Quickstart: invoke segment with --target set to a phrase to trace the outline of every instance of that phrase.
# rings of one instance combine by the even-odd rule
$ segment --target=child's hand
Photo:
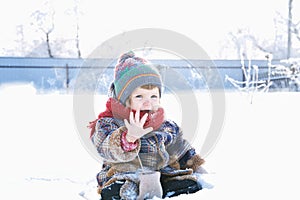
[[[141,111],[137,110],[135,116],[133,116],[133,112],[130,112],[130,117],[129,115],[130,124],[125,118],[124,122],[126,127],[128,131],[126,137],[127,141],[130,142],[134,142],[146,134],[152,131],[154,129],[151,127],[149,127],[145,129],[143,127],[148,116],[147,112],[140,120],[140,112]]]

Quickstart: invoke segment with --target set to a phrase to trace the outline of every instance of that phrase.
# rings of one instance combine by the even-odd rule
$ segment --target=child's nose
[[[144,104],[149,104],[150,103],[150,99],[145,99],[143,103]]]

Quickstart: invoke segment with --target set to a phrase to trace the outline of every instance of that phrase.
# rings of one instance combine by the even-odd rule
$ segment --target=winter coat
[[[165,120],[160,116],[164,114],[162,108],[157,115],[157,111],[149,114],[144,127],[148,125],[151,125],[155,127],[153,131],[145,135],[133,144],[129,144],[129,148],[125,148],[128,144],[124,144],[124,133],[128,132],[124,122],[124,118],[128,117],[130,111],[111,97],[106,104],[107,109],[99,115],[97,120],[93,121],[91,126],[92,130],[91,135],[91,139],[99,154],[104,160],[103,168],[97,177],[100,189],[109,183],[113,180],[118,180],[113,178],[117,176],[126,177],[132,181],[138,183],[137,177],[135,175],[128,178],[128,174],[133,174],[142,168],[152,171],[161,171],[159,172],[173,175],[178,173],[181,175],[189,175],[204,163],[204,161],[200,156],[196,154],[194,149],[183,137],[182,131],[178,125],[172,120]]]

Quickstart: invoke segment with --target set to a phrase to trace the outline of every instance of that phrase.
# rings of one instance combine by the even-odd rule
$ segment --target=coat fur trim
[[[197,182],[198,182],[197,176],[193,174],[189,174],[187,175],[175,176],[166,178],[162,181],[167,182],[173,180],[181,181],[182,180],[191,180]]]
[[[194,172],[196,172],[201,166],[202,165],[205,163],[205,160],[200,157],[201,156],[197,154],[195,155],[186,162],[185,166],[182,167],[185,168],[189,168],[193,169]]]

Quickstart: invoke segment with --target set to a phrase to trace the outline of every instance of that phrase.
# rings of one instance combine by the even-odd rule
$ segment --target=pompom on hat
[[[162,82],[161,77],[159,72],[154,65],[150,64],[147,60],[139,57],[136,57],[134,51],[129,51],[129,52],[122,54],[119,58],[117,63],[115,67],[114,76],[114,81],[111,86],[110,91],[111,89],[112,96],[125,105],[127,99],[136,88],[145,85],[154,85],[158,87],[161,93]]]

